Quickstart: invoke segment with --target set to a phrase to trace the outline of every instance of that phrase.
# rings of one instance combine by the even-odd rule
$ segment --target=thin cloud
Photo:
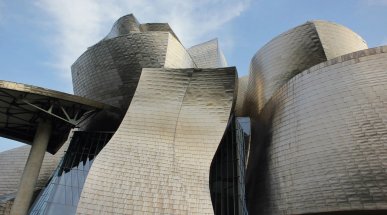
[[[72,0],[63,1],[49,0],[38,0],[36,6],[45,13],[50,21],[50,25],[52,29],[51,41],[56,60],[53,64],[60,72],[60,74],[70,80],[70,66],[76,59],[88,47],[94,44],[107,34],[111,26],[115,20],[124,15],[131,13],[135,14],[140,22],[168,22],[184,45],[188,47],[197,43],[202,42],[206,35],[217,31],[225,24],[241,14],[249,6],[250,0],[187,0],[183,1],[173,0],[162,0],[158,1],[148,0],[115,0],[111,1],[93,0],[86,0],[82,1]]]

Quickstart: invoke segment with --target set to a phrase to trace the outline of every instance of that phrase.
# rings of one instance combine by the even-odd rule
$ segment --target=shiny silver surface
[[[160,68],[164,67],[179,68],[191,68],[195,66],[188,53],[178,40],[167,24],[150,24],[140,25],[133,15],[129,15],[121,18],[115,23],[111,31],[106,38],[88,49],[80,56],[72,66],[72,76],[73,80],[74,94],[106,103],[121,109],[124,114],[130,103],[137,86],[141,73],[142,68]]]
[[[261,124],[271,126],[258,128],[253,132],[267,134],[270,138],[261,138],[259,142],[253,142],[262,146],[260,154],[249,155],[261,157],[259,167],[253,170],[262,174],[255,178],[255,182],[250,180],[247,190],[250,191],[250,214],[298,214],[321,213],[339,214],[346,211],[350,214],[387,214],[387,102],[387,46],[383,46],[356,52],[339,57],[317,65],[297,75],[278,90],[263,110],[262,115],[271,117],[261,117]]]
[[[327,59],[332,59],[340,56],[346,54],[351,53],[358,50],[367,49],[367,45],[366,41],[357,34],[350,29],[346,27],[336,23],[327,21],[318,20],[314,20],[313,23],[315,27],[321,42]]]
[[[128,110],[119,128],[110,141],[97,157],[91,168],[84,187],[78,207],[77,214],[213,214],[209,185],[209,170],[211,162],[220,142],[226,127],[236,95],[235,88],[237,77],[236,69],[232,68],[204,69],[143,69],[138,87]]]
[[[129,14],[120,18],[114,23],[112,28],[108,35],[104,38],[104,40],[111,39],[116,37],[125,35],[131,33],[137,33],[142,32],[155,31],[162,32],[162,31],[171,33],[177,40],[179,40],[173,31],[170,27],[168,23],[150,23],[140,24],[136,18],[133,14]]]
[[[244,111],[243,107],[246,94],[248,83],[249,76],[245,76],[244,77],[240,77],[238,81],[238,91],[236,103],[235,110],[235,115],[238,117],[244,116]]]
[[[212,39],[212,40],[196,45],[188,49],[188,51],[195,63],[197,67],[202,68],[212,68],[227,67],[227,62],[222,51],[220,49],[218,39]]]
[[[31,147],[29,146],[23,146],[11,150],[5,151],[0,153],[0,196],[6,194],[13,193],[17,191],[18,185],[20,179]],[[57,165],[60,159],[64,155],[65,146],[57,154],[53,155],[47,153],[43,162],[40,173],[36,188],[41,189],[45,184],[53,171]]]
[[[14,200],[27,158],[29,154],[31,146],[24,146],[6,151],[0,153],[0,214],[9,214],[11,206]],[[35,189],[38,191],[44,187],[48,181],[52,173],[55,169],[63,155],[68,145],[64,144],[62,148],[54,155],[47,152],[43,161],[38,180]]]
[[[244,107],[246,113],[251,116],[256,117],[265,104],[278,89],[295,75],[312,66],[338,56],[367,48],[366,44],[362,38],[352,31],[345,27],[334,23],[323,21],[310,21],[281,34],[269,42],[255,54],[251,61],[250,68],[249,83]]]
[[[137,32],[141,32],[140,24],[139,22],[133,14],[128,14],[128,15],[121,17],[114,23],[112,27],[110,33],[109,31],[108,35],[103,39],[106,40],[118,37],[118,36],[122,36],[127,34]]]
[[[106,37],[83,53],[72,67],[74,93],[99,102],[57,92],[0,81],[0,95],[15,98],[31,94],[30,100],[39,101],[48,98],[72,104],[78,102],[105,111],[81,125],[79,135],[67,152],[64,163],[57,168],[62,172],[52,179],[32,213],[51,213],[106,214],[202,214],[245,213],[245,190],[249,214],[281,215],[300,214],[359,214],[364,215],[387,214],[387,46],[364,50],[368,47],[361,37],[346,27],[333,23],[319,20],[308,22],[279,35],[260,49],[252,59],[249,76],[238,79],[235,67],[224,68],[227,64],[216,39],[192,47],[186,50],[167,23],[141,23],[131,14],[118,19]],[[21,150],[0,155],[0,214],[7,213],[12,203],[15,182],[19,180],[21,174],[22,162],[26,157]],[[37,189],[41,187],[55,167],[51,162],[52,156],[47,158]],[[0,117],[9,121],[8,104],[13,104],[11,98],[0,104]],[[247,117],[237,118],[238,126],[231,125],[229,120],[232,115]],[[246,190],[244,186],[244,165],[248,165],[246,172]],[[114,113],[109,105],[116,107]],[[54,129],[58,133],[64,133],[59,129]],[[81,133],[90,135],[82,138]],[[118,126],[116,133],[109,139]]]

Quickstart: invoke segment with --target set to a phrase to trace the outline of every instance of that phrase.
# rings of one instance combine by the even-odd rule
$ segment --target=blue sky
[[[10,1],[0,0],[0,80],[5,80],[35,85],[65,92],[72,93],[70,66],[83,51],[97,42],[108,33],[114,21],[122,16],[133,12],[141,23],[152,22],[169,22],[179,38],[187,48],[191,46],[217,37],[224,52],[229,64],[237,67],[240,77],[247,74],[250,61],[255,52],[266,43],[279,34],[291,28],[304,23],[309,20],[319,19],[332,21],[346,26],[361,35],[367,42],[369,47],[373,47],[387,44],[387,0],[208,0],[125,0],[113,0],[109,1],[95,0],[62,0]],[[9,140],[0,138],[0,151],[23,145]]]

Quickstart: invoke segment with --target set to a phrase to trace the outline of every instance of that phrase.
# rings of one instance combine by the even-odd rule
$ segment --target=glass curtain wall
[[[235,117],[232,117],[229,122],[228,126],[212,162],[210,172],[210,191],[215,215],[232,214],[247,214],[247,211],[245,201],[245,172],[246,164],[245,159],[246,155],[245,144],[246,134],[239,122]]]
[[[66,215],[75,214],[79,200],[87,175],[95,157],[103,148],[113,135],[113,132],[96,132],[74,131],[68,150],[45,188],[40,193],[30,210],[30,214],[61,214]]]

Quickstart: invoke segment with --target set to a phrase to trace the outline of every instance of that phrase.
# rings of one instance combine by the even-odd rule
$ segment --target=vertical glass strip
[[[75,214],[79,200],[87,175],[96,155],[100,152],[113,135],[113,132],[97,132],[75,131],[70,141],[69,147],[61,161],[44,190],[40,193],[30,211],[30,214],[58,214],[69,215]]]
[[[215,215],[222,214],[247,214],[247,210],[245,200],[245,170],[246,166],[245,157],[246,154],[245,149],[245,140],[249,134],[249,130],[243,128],[245,127],[249,127],[249,120],[242,119],[243,127],[240,124],[239,118],[232,117],[229,123],[216,153],[213,159],[210,170],[210,191]]]

